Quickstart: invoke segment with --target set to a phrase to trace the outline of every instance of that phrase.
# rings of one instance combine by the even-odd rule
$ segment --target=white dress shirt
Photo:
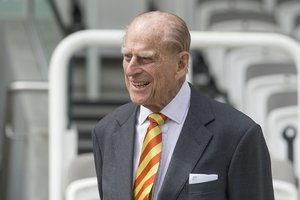
[[[153,200],[156,200],[158,196],[158,193],[161,187],[166,173],[174,150],[176,144],[183,126],[190,104],[191,89],[186,81],[184,83],[179,92],[169,104],[159,112],[163,114],[168,117],[168,120],[163,124],[162,129],[162,150],[161,159],[155,183],[154,182]],[[142,147],[144,138],[148,127],[150,123],[147,117],[153,112],[143,106],[141,106],[137,117],[136,134],[135,138],[133,174],[133,183],[134,185],[135,175],[137,170]]]

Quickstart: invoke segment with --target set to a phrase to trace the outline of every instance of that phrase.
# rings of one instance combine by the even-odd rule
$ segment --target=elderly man
[[[190,34],[184,21],[176,15],[157,11],[142,14],[134,19],[129,26],[124,38],[124,43],[122,48],[125,82],[132,102],[118,108],[99,122],[92,133],[95,160],[99,191],[102,200],[140,200],[144,199],[163,200],[186,200],[190,199],[213,200],[274,200],[273,192],[269,153],[260,127],[248,117],[227,105],[215,101],[203,96],[192,87],[185,79],[188,67],[190,40]]]

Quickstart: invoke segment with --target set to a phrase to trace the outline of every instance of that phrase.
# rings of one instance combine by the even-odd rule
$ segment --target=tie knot
[[[151,123],[155,123],[159,125],[160,126],[164,125],[163,124],[167,119],[168,118],[164,115],[160,113],[153,113],[149,115],[148,118]]]

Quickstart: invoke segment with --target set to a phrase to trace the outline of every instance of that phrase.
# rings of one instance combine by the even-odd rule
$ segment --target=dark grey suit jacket
[[[159,200],[253,200],[274,200],[269,153],[260,127],[248,117],[227,105],[209,99],[192,89],[190,108],[181,133],[177,143],[159,195]],[[132,200],[133,161],[136,115],[139,106],[130,103],[120,107],[100,121],[96,126],[92,133],[94,152],[100,197],[104,200]],[[199,184],[189,184],[189,173],[200,174],[218,174],[218,180]]]

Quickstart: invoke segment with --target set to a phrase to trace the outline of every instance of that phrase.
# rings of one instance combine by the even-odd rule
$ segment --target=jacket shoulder
[[[93,131],[97,135],[106,133],[107,132],[114,132],[114,128],[115,129],[119,127],[123,124],[131,117],[134,117],[131,115],[135,115],[138,106],[132,103],[127,103],[117,108],[110,113],[108,114],[99,121],[96,125]]]

